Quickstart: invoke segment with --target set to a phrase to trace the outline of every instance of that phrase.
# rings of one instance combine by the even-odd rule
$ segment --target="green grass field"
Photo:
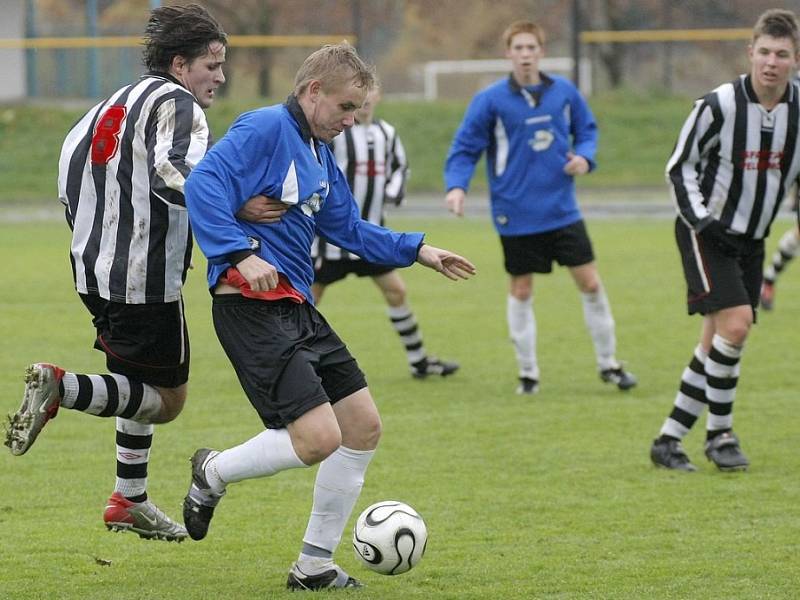
[[[396,229],[427,229],[430,242],[460,251],[475,261],[480,273],[470,282],[451,283],[419,266],[404,272],[429,351],[461,361],[462,370],[450,380],[415,381],[407,373],[401,347],[387,321],[381,301],[371,282],[350,280],[328,290],[322,309],[362,364],[384,419],[384,436],[355,512],[380,499],[401,499],[418,509],[427,521],[430,537],[426,556],[416,569],[395,579],[370,573],[357,564],[346,534],[336,559],[369,586],[361,592],[340,594],[363,599],[796,598],[800,581],[800,498],[796,370],[799,275],[791,269],[780,282],[775,312],[761,315],[744,357],[735,424],[753,468],[745,474],[718,473],[702,456],[702,423],[686,440],[687,451],[701,470],[690,475],[653,469],[647,451],[670,406],[699,329],[699,320],[685,317],[683,285],[669,220],[593,220],[589,225],[617,322],[620,356],[640,378],[640,386],[626,395],[603,385],[597,377],[577,293],[564,270],[538,280],[536,302],[543,387],[536,397],[515,396],[515,365],[505,326],[505,283],[497,240],[486,220],[433,219],[424,224],[407,217],[391,220]],[[114,422],[63,410],[23,458],[0,451],[0,598],[106,600],[283,598],[286,570],[297,555],[310,504],[314,470],[293,471],[231,486],[204,541],[170,544],[105,532],[100,515],[114,482]],[[68,233],[62,223],[0,224],[0,243],[7,283],[0,292],[0,410],[17,410],[25,364],[47,359],[79,372],[103,372],[102,354],[91,350],[94,331],[74,293],[67,258]],[[198,446],[227,447],[247,439],[261,428],[213,334],[201,262],[197,254],[186,292],[193,356],[190,399],[180,419],[158,429],[152,456],[149,493],[155,501],[177,519],[189,479],[189,457]]]
[[[589,99],[600,129],[597,170],[587,177],[579,178],[578,185],[584,188],[601,188],[631,186],[659,186],[663,184],[663,168],[674,144],[679,129],[691,106],[687,98],[650,96],[646,98],[631,92],[602,94]],[[86,107],[65,109],[52,106],[0,106],[0,204],[52,201],[56,198],[57,165],[60,147],[67,132],[88,106],[88,102]],[[443,192],[442,170],[449,146],[465,110],[466,102],[444,101],[430,103],[387,100],[380,105],[377,115],[395,125],[405,145],[411,166],[409,192]],[[219,139],[239,113],[273,101],[226,99],[218,102],[207,113],[212,133]],[[485,168],[482,163],[477,167],[473,189],[485,190]]]

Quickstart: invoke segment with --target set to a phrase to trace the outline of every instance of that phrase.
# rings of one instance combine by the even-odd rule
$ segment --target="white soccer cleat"
[[[104,514],[104,521],[108,529],[112,531],[132,531],[145,539],[153,539],[180,542],[188,536],[186,529],[170,518],[154,504],[150,501],[135,503],[127,499],[120,492],[114,492],[108,501]]]
[[[60,405],[59,383],[66,371],[54,365],[43,363],[36,363],[27,367],[25,377],[25,388],[21,405],[15,414],[9,416],[6,431],[5,445],[9,447],[13,455],[22,455],[30,448],[47,422],[56,416]]]

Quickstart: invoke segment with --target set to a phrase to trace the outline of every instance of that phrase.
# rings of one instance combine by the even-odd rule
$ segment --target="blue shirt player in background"
[[[540,375],[536,352],[536,323],[533,311],[533,273],[551,273],[553,261],[568,268],[582,296],[585,320],[593,341],[601,379],[627,391],[638,382],[616,359],[615,325],[607,297],[599,277],[591,244],[575,196],[574,177],[593,170],[597,141],[597,127],[590,109],[573,84],[566,79],[541,72],[538,63],[544,52],[545,35],[540,26],[531,22],[519,21],[510,25],[503,34],[507,58],[511,59],[512,71],[509,77],[485,88],[473,98],[452,143],[445,166],[446,202],[450,211],[462,217],[466,193],[478,159],[486,152],[492,217],[503,246],[506,270],[511,278],[506,315],[519,366],[519,394],[534,394],[538,389]]]
[[[313,305],[311,245],[316,234],[370,262],[398,267],[418,262],[454,280],[471,276],[475,269],[469,261],[450,252],[424,244],[422,233],[397,233],[361,219],[357,205],[328,145],[343,130],[354,125],[354,116],[375,84],[374,74],[348,43],[322,47],[307,58],[296,75],[294,92],[285,103],[242,114],[185,183],[187,206],[197,242],[209,261],[208,281],[213,297],[213,317],[216,333],[249,399],[267,429],[239,445],[219,452],[202,447],[192,457],[192,482],[184,503],[184,522],[192,539],[205,538],[215,507],[230,483],[320,463],[314,488],[313,505],[299,558],[290,570],[286,586],[294,591],[361,586],[333,562],[333,555],[364,482],[364,476],[381,434],[381,421],[363,374],[348,349]],[[289,207],[277,223],[259,223],[238,218],[247,199],[260,193]]]

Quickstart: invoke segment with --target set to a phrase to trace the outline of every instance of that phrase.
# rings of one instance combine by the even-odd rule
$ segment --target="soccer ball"
[[[425,552],[427,540],[427,528],[421,516],[410,505],[397,501],[383,501],[374,504],[365,509],[358,518],[353,531],[353,546],[356,554],[365,566],[372,570],[385,575],[395,575],[407,572],[419,562]]]

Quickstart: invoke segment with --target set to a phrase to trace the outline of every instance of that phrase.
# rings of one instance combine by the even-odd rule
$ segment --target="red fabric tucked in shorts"
[[[284,275],[280,274],[278,284],[275,289],[267,291],[255,291],[251,289],[249,284],[237,269],[230,267],[219,280],[222,283],[239,288],[243,296],[250,298],[273,301],[275,300],[288,299],[299,304],[305,302],[305,297],[292,287],[288,280]]]

